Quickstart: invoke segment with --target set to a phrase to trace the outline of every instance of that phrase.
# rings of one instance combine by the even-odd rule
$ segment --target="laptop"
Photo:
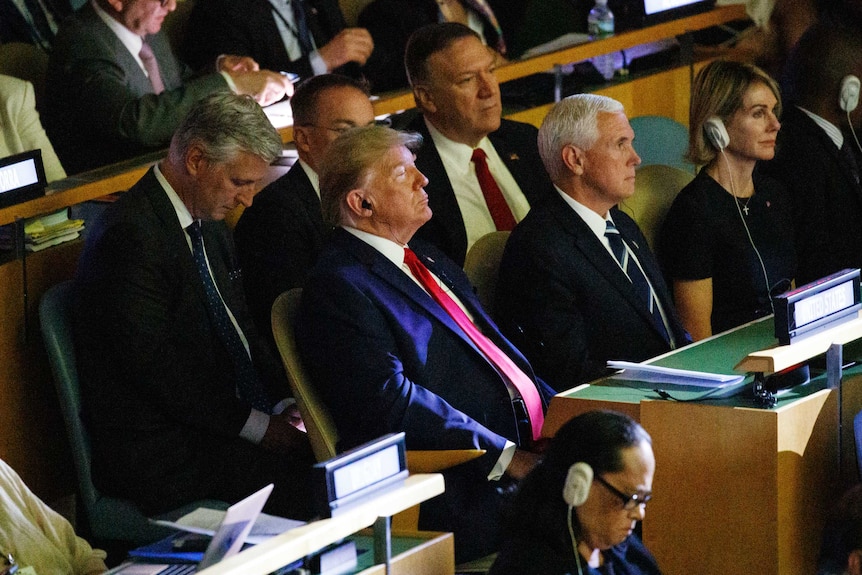
[[[134,561],[125,563],[107,572],[106,575],[184,575],[198,572],[240,552],[248,535],[261,512],[273,488],[272,483],[257,492],[228,508],[223,519],[208,545],[199,564],[184,563],[162,564],[150,562],[145,563]]]

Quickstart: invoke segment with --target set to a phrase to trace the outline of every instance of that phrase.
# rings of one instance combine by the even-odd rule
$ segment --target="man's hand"
[[[259,70],[259,66],[257,62],[250,57],[231,55],[222,55],[218,57],[216,64],[217,71],[222,72],[250,72]]]
[[[240,72],[228,72],[235,83],[238,93],[250,95],[262,106],[267,106],[293,94],[294,89],[293,85],[287,77],[275,72],[263,70],[262,71]]]
[[[287,411],[278,415],[272,415],[267,429],[261,442],[261,446],[270,451],[288,454],[299,458],[313,460],[314,457],[308,435],[295,426],[296,418]]]
[[[349,62],[356,62],[363,66],[371,54],[374,47],[372,38],[369,32],[363,28],[346,28],[340,32],[329,42],[318,50],[319,54],[326,64],[329,72]]]
[[[522,480],[538,463],[541,459],[541,455],[516,448],[513,458],[505,471],[505,474],[518,481]]]

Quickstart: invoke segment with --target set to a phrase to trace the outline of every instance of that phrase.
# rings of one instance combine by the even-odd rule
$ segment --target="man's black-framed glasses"
[[[651,500],[652,496],[650,493],[644,494],[635,493],[630,495],[625,494],[606,481],[605,479],[596,474],[595,479],[622,502],[624,510],[629,511],[634,509],[640,506],[644,506]]]

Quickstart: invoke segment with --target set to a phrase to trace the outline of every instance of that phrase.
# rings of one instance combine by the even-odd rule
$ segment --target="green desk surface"
[[[743,374],[733,369],[747,354],[777,345],[773,332],[772,315],[645,362],[666,367],[725,374]],[[655,383],[616,379],[612,375],[559,394],[562,396],[581,399],[626,403],[638,403],[645,399],[662,399],[653,389],[661,386]],[[676,399],[687,401],[701,401],[734,407],[758,407],[750,392],[754,374],[746,374],[744,384],[740,386],[739,393],[727,398],[709,397],[721,393],[690,386],[669,386],[665,389]],[[826,387],[825,374],[812,366],[810,383],[782,391],[778,396],[777,409]],[[862,374],[862,366],[845,371],[847,375]],[[855,347],[845,350],[845,361],[849,352],[856,358]]]

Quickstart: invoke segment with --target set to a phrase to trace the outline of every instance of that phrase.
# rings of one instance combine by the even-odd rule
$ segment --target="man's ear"
[[[121,13],[124,6],[125,0],[100,0],[99,4],[103,7],[109,8],[117,13]]]
[[[370,216],[373,212],[372,208],[368,207],[368,201],[365,190],[357,188],[349,191],[346,197],[346,202],[349,211],[354,218],[354,219],[371,217]]]
[[[857,549],[850,552],[848,559],[847,571],[848,575],[862,575],[862,550]]]
[[[563,162],[572,173],[579,176],[584,174],[585,168],[585,159],[583,151],[571,144],[564,146],[561,152]]]
[[[417,105],[423,112],[436,113],[437,109],[432,93],[427,86],[421,84],[413,86],[414,99]]]
[[[190,146],[185,155],[185,166],[186,170],[190,175],[195,176],[201,172],[206,162],[206,158],[201,147],[197,145]]]
[[[293,136],[294,142],[298,150],[308,154],[309,147],[308,140],[308,135],[305,127],[301,126],[294,126],[293,131]]]

